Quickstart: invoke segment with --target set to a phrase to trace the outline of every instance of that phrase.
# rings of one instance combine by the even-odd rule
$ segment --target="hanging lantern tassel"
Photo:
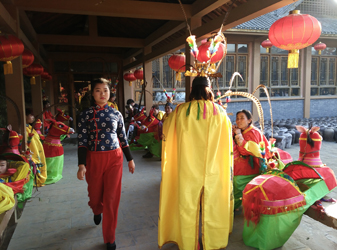
[[[180,72],[176,72],[176,80],[180,82],[181,82],[181,76]]]
[[[46,86],[46,81],[43,81],[43,85],[42,83],[44,89]]]
[[[141,85],[145,84],[144,83],[144,80],[141,80]]]
[[[293,50],[290,50],[288,54],[288,67],[286,68],[298,68],[299,56],[299,50],[295,50],[297,49]]]
[[[30,81],[31,85],[35,85],[36,83],[34,75],[33,77],[31,77]]]
[[[132,81],[130,81],[129,84],[130,88],[132,85]]]
[[[265,149],[265,145],[264,141],[262,141],[259,143],[260,149],[260,151],[263,158],[264,158],[266,153]]]
[[[13,69],[11,61],[7,61],[6,64],[3,65],[4,69],[4,73],[5,75],[9,74],[13,74]]]

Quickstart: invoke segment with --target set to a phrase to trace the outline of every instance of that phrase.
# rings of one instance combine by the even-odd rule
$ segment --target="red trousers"
[[[89,201],[88,203],[95,215],[103,213],[103,220],[102,224],[104,243],[113,243],[115,240],[115,232],[117,225],[118,210],[121,194],[121,184],[123,168],[123,155],[122,150],[120,148],[110,151],[87,151],[87,162],[86,169],[87,169],[85,177],[88,184],[88,191]]]

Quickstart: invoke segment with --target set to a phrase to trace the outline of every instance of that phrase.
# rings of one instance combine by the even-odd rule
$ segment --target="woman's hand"
[[[241,129],[240,129],[235,125],[233,125],[232,128],[234,135],[241,134]]]
[[[84,177],[86,172],[86,168],[84,164],[80,164],[82,165],[79,165],[79,168],[77,174],[77,178],[80,180],[84,180]]]
[[[128,162],[129,171],[132,175],[134,173],[135,169],[135,164],[133,160],[132,160]]]

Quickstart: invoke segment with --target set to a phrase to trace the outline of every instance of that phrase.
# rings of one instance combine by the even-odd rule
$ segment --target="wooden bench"
[[[323,212],[317,210],[311,207],[305,212],[305,214],[314,219],[318,221],[327,226],[337,229],[337,203],[322,202],[322,204],[324,208],[325,211]]]
[[[12,209],[9,210],[1,214],[0,215],[0,245],[3,241],[4,232],[7,227],[10,220],[13,215],[14,215],[14,220],[16,224],[17,220],[17,215],[16,211],[18,202],[17,201],[16,194],[15,197],[15,204]]]

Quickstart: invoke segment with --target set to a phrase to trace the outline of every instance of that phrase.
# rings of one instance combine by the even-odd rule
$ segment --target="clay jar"
[[[323,140],[330,141],[334,141],[334,129],[331,127],[327,127],[327,129],[326,127],[324,131],[323,135],[324,134],[323,138],[325,139]]]

